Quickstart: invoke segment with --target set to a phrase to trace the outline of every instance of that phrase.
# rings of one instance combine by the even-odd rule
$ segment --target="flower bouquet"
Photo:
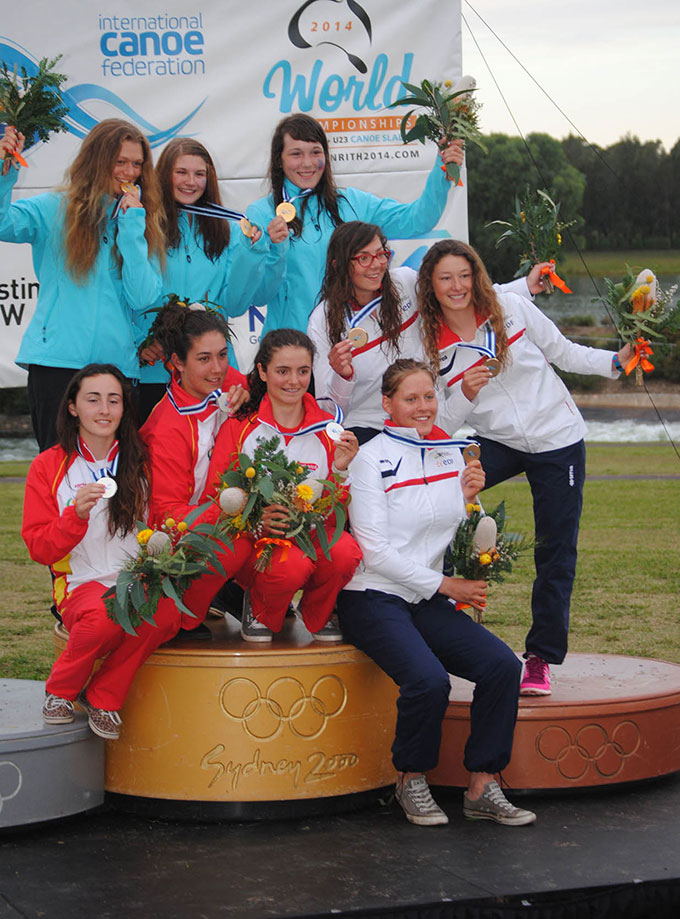
[[[462,76],[455,86],[449,79],[443,83],[425,80],[419,86],[402,81],[402,85],[411,94],[395,100],[389,107],[412,105],[426,110],[418,115],[413,126],[408,130],[407,125],[414,109],[404,115],[400,128],[404,144],[416,140],[424,144],[427,137],[442,148],[456,138],[474,142],[486,153],[477,117],[482,105],[471,95],[476,89],[476,81],[472,77]],[[453,162],[441,167],[452,182],[460,183],[460,167]]]
[[[664,340],[664,332],[680,330],[680,302],[672,302],[678,288],[676,284],[668,290],[662,289],[653,272],[645,268],[635,276],[627,265],[626,272],[621,282],[614,283],[605,277],[607,291],[604,297],[594,298],[592,302],[602,302],[609,312],[614,314],[614,323],[623,342],[632,345],[635,353],[624,369],[626,376],[635,370],[637,384],[642,385],[643,372],[649,372],[655,368],[648,358],[653,352],[647,340]]]
[[[551,262],[551,267],[543,271],[544,292],[551,294],[556,286],[565,293],[572,292],[555,272],[555,264],[562,242],[561,231],[575,223],[575,221],[564,222],[559,220],[560,203],[556,204],[544,190],[538,189],[533,195],[527,186],[524,196],[515,198],[515,211],[510,221],[498,220],[490,222],[487,226],[499,225],[507,228],[496,241],[496,247],[506,240],[514,240],[521,249],[520,264],[514,277],[520,277],[528,274],[533,265],[542,262]]]
[[[215,528],[215,536],[219,539],[247,534],[254,538],[257,555],[255,567],[259,571],[267,571],[275,545],[290,547],[294,542],[309,558],[316,559],[317,554],[310,535],[314,529],[323,554],[330,560],[329,550],[336,543],[343,531],[347,516],[346,505],[348,498],[346,490],[334,479],[311,479],[309,467],[288,458],[280,446],[280,437],[275,437],[260,441],[251,458],[246,453],[240,453],[229,470],[221,475],[221,488],[217,498],[222,514]],[[263,531],[262,516],[264,508],[272,504],[278,504],[287,508],[289,515],[286,533],[281,537],[266,536]],[[325,522],[335,514],[335,529],[329,541],[325,527]]]
[[[221,312],[220,305],[208,299],[207,294],[203,301],[192,301],[190,297],[181,297],[175,293],[171,293],[166,296],[162,305],[158,307],[154,307],[145,311],[143,315],[156,314],[155,318],[146,336],[139,346],[137,350],[140,366],[150,363],[141,356],[143,351],[151,345],[156,339],[156,331],[158,320],[158,315],[165,306],[175,304],[186,308],[193,311],[204,311]],[[230,329],[227,323],[228,340],[231,339]]]
[[[471,580],[483,580],[491,583],[504,581],[506,574],[510,573],[517,557],[535,548],[535,541],[520,534],[506,531],[505,505],[503,501],[486,515],[479,504],[471,503],[467,505],[468,516],[460,523],[446,552],[444,562],[444,574]],[[476,621],[481,621],[481,610],[476,610]]]
[[[216,554],[212,525],[202,524],[190,530],[189,525],[206,507],[202,505],[193,511],[181,522],[168,517],[159,528],[151,528],[142,522],[138,522],[137,540],[139,544],[139,555],[129,561],[119,574],[116,585],[108,589],[103,595],[109,616],[130,634],[136,634],[135,629],[144,621],[153,623],[159,601],[164,596],[170,598],[184,614],[195,616],[182,602],[182,595],[195,580],[212,570],[225,574]]]
[[[53,69],[61,58],[61,54],[52,60],[44,58],[39,62],[37,74],[29,77],[23,66],[19,74],[16,65],[11,71],[5,62],[0,62],[0,116],[5,123],[12,126],[25,136],[27,145],[33,143],[36,137],[43,141],[47,141],[52,133],[68,131],[64,119],[69,109],[64,105],[60,92],[60,85],[68,79],[65,74],[56,73]],[[12,161],[18,167],[28,165],[20,154],[7,154],[4,159],[2,173],[6,174]]]

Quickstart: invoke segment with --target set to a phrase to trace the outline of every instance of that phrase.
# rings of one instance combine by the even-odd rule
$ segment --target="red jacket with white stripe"
[[[55,575],[54,588],[55,602],[59,605],[66,594],[82,584],[95,580],[109,587],[115,584],[118,573],[128,559],[137,553],[138,545],[135,531],[124,537],[110,535],[108,528],[108,501],[101,499],[94,505],[87,520],[78,517],[75,507],[75,496],[78,488],[94,481],[88,463],[78,454],[73,455],[67,465],[65,450],[57,445],[39,454],[32,462],[26,480],[22,529],[22,535],[32,559],[50,567]],[[101,461],[94,466],[100,469],[106,461]]]
[[[274,418],[269,397],[265,395],[257,412],[244,420],[231,418],[220,428],[210,462],[206,489],[201,500],[206,500],[215,495],[220,475],[231,467],[238,453],[243,452],[252,457],[259,441],[279,435],[282,448],[290,460],[295,460],[310,467],[310,478],[327,479],[332,469],[335,445],[324,430],[296,435],[295,431],[280,428]],[[303,397],[304,416],[296,431],[316,423],[333,421],[333,417],[321,409],[310,394],[305,393]]]
[[[140,432],[149,452],[152,475],[152,487],[150,511],[150,522],[159,524],[170,515],[178,522],[197,505],[206,484],[210,457],[217,433],[226,417],[213,403],[198,414],[181,415],[174,406],[166,393],[162,400],[156,405]],[[178,407],[190,406],[200,403],[179,385],[178,378],[174,374],[169,387]],[[230,365],[221,386],[224,391],[239,383],[247,388],[246,377]]]
[[[410,604],[433,597],[441,584],[444,553],[466,511],[460,476],[464,468],[461,449],[451,446],[428,446],[428,440],[447,438],[445,432],[435,427],[427,438],[421,439],[414,428],[390,426],[390,430],[409,439],[413,446],[393,440],[383,432],[362,446],[350,466],[350,485],[351,503],[349,507],[351,530],[362,550],[363,559],[346,590],[362,590],[372,589],[400,596]]]
[[[523,452],[538,453],[568,446],[582,439],[586,431],[585,423],[566,387],[551,367],[550,362],[566,371],[584,374],[597,374],[615,379],[619,374],[611,369],[614,352],[579,345],[564,337],[550,319],[528,299],[512,293],[496,293],[502,308],[509,345],[509,363],[500,373],[481,389],[474,400],[469,401],[462,391],[462,376],[467,369],[486,360],[485,356],[455,345],[462,340],[444,325],[439,329],[440,377],[446,384],[446,403],[440,398],[438,422],[453,434],[465,421],[479,434]],[[485,345],[484,322],[480,319],[473,344]]]

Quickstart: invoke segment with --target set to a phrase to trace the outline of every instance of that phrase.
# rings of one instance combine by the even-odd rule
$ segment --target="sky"
[[[677,0],[647,0],[641,3],[616,0],[461,0],[463,72],[475,76],[479,89],[476,97],[483,105],[480,124],[485,133],[500,132],[514,135],[542,131],[560,139],[576,131],[494,36],[482,19],[487,23],[579,130],[592,143],[607,147],[628,133],[645,140],[660,140],[669,151],[680,137],[680,4]],[[519,126],[518,132],[488,70],[496,79]],[[488,68],[475,45],[475,39],[488,63]]]

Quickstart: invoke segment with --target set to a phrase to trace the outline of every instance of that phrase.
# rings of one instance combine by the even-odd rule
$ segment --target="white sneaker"
[[[395,788],[395,796],[404,811],[409,822],[418,825],[441,825],[448,824],[449,820],[447,816],[436,803],[433,799],[424,775],[417,775],[403,782],[398,781]]]
[[[273,634],[271,630],[254,617],[252,610],[250,599],[250,594],[247,589],[244,594],[243,603],[243,611],[240,631],[242,637],[245,641],[256,642],[271,642],[273,638]]]

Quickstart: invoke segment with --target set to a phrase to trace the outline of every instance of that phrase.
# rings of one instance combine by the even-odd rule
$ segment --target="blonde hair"
[[[382,395],[388,398],[392,398],[395,394],[405,379],[414,373],[421,372],[425,373],[431,380],[433,385],[436,385],[437,379],[437,375],[430,364],[428,363],[411,358],[401,358],[392,363],[383,374],[381,390]]]
[[[150,146],[147,139],[134,125],[120,119],[107,119],[96,125],[85,138],[78,154],[68,170],[67,181],[62,190],[65,196],[65,248],[67,269],[75,280],[82,281],[93,268],[101,243],[101,235],[111,204],[110,200],[112,173],[123,143],[127,141],[140,144],[143,152],[143,162],[139,182],[142,189],[146,225],[145,234],[150,256],[155,256],[165,265],[165,221],[158,181],[153,166]],[[116,258],[120,267],[122,261],[116,246]]]

